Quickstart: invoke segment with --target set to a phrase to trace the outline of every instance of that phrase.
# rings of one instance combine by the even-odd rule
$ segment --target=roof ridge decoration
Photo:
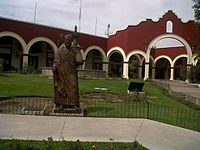
[[[158,21],[155,21],[150,18],[146,18],[146,20],[142,20],[142,21],[135,25],[129,25],[125,28],[120,30],[118,30],[113,34],[109,36],[113,36],[119,33],[120,32],[125,31],[129,28],[132,27],[134,27],[132,28],[137,27],[147,22],[157,23],[166,17],[171,14],[175,17],[178,18],[176,19],[182,22],[180,23],[187,24],[191,22],[194,22],[194,20],[189,20],[186,22],[184,22],[180,19],[182,18],[180,18],[175,14],[177,13],[175,13],[171,10],[169,10],[163,14],[162,17],[159,18]]]

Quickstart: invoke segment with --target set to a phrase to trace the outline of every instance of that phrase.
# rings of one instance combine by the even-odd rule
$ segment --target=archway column
[[[22,65],[22,72],[25,73],[26,73],[26,72],[28,68],[28,54],[23,54],[22,59],[23,60]]]
[[[128,62],[123,62],[123,76],[121,76],[125,79],[129,79],[128,74],[128,64],[129,66]]]
[[[141,79],[142,77],[142,66],[138,66],[138,78]]]
[[[189,75],[192,64],[187,64],[187,68],[186,77],[186,81],[184,82],[189,83],[190,81],[190,75]]]
[[[149,62],[145,62],[145,71],[144,80],[150,79],[149,78]]]
[[[174,80],[174,67],[171,67],[170,70],[170,80]]]
[[[83,60],[84,63],[83,64],[81,67],[81,69],[85,70],[85,64],[86,60]]]
[[[153,67],[152,68],[152,79],[155,79],[155,69],[157,68]]]

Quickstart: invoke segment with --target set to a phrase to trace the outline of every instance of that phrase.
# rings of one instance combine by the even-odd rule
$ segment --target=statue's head
[[[74,38],[72,34],[69,34],[65,35],[65,45],[67,49],[70,49],[72,45],[73,39],[74,41]]]

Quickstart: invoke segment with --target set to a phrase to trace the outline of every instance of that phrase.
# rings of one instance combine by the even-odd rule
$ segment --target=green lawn
[[[52,97],[54,96],[53,87],[53,80],[46,77],[43,77],[39,75],[28,75],[12,73],[2,74],[1,72],[0,77],[0,97],[4,97],[25,96],[39,96]],[[100,80],[88,80],[80,79],[79,82],[79,86],[80,94],[83,95],[87,93],[97,92],[93,89],[96,87],[101,88],[107,88],[108,90],[107,92],[121,95],[122,94],[126,94],[127,92],[128,82],[129,84],[130,80],[108,80],[104,79]],[[189,108],[184,105],[180,103],[165,95],[162,90],[157,87],[153,85],[149,82],[145,82],[144,88],[147,98],[148,99],[153,103],[158,104],[175,107],[187,108]],[[142,79],[140,82],[144,82]]]
[[[23,96],[43,96],[52,97],[53,95],[53,85],[52,80],[49,79],[45,77],[42,77],[38,75],[31,75],[17,74],[13,73],[5,74],[0,73],[0,97],[4,97]]]
[[[185,105],[182,104],[172,98],[167,96],[162,89],[159,88],[149,82],[145,82],[144,88],[146,95],[145,101],[140,102],[131,101],[126,99],[127,94],[127,90],[128,84],[131,80],[108,80],[104,79],[100,80],[89,80],[79,79],[79,87],[81,98],[80,100],[85,104],[85,116],[92,117],[110,117],[133,118],[147,118],[158,121],[171,124],[178,126],[200,131],[200,112],[193,110]],[[10,74],[0,74],[0,97],[25,96],[38,96],[53,97],[53,80],[39,75]],[[103,91],[104,98],[100,98],[94,99],[90,98],[86,99],[85,97],[88,93],[92,93],[101,92],[94,89],[95,88],[107,88],[109,91]],[[122,100],[121,101],[116,97],[113,102],[113,98],[109,97],[111,93],[115,95],[122,96]],[[144,82],[142,80],[139,82]]]
[[[142,146],[137,142],[129,143],[125,143],[107,142],[71,142],[63,141],[59,142],[51,141],[37,141],[13,140],[0,140],[0,149],[3,150],[148,150],[148,149]]]

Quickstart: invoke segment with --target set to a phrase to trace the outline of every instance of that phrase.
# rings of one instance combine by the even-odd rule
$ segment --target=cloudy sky
[[[81,26],[80,31],[86,33],[95,34],[95,25],[97,21],[96,30],[96,34],[100,36],[105,36],[105,32],[109,23],[111,26],[110,31],[114,33],[118,30],[126,28],[129,25],[135,25],[147,18],[151,18],[152,20],[157,21],[166,12],[170,9],[174,11],[178,17],[182,19],[182,21],[186,22],[189,20],[194,20],[194,13],[192,8],[193,4],[192,0],[82,0]],[[74,26],[79,24],[79,16],[80,0],[4,0],[0,0],[0,16],[3,17],[21,20],[30,22],[34,22],[35,3],[37,1],[37,5],[36,18],[35,22],[41,24],[58,27],[66,29],[73,30]]]

